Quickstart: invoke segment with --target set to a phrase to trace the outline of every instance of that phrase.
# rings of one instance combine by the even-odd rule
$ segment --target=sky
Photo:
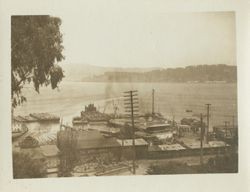
[[[84,7],[75,11],[66,12],[58,15],[62,20],[61,30],[63,35],[64,54],[66,58],[62,63],[71,63],[84,64],[107,67],[184,67],[189,65],[210,64],[221,64],[236,65],[235,15],[234,12],[168,12],[142,10],[138,11],[125,9],[121,9],[111,10],[104,6],[96,8]]]

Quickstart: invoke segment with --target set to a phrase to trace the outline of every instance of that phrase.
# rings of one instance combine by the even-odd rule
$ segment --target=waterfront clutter
[[[38,133],[28,133],[26,137],[19,142],[20,152],[29,153],[34,159],[45,161],[47,165],[47,177],[56,177],[64,171],[63,166],[67,172],[66,176],[89,176],[112,175],[127,173],[133,171],[131,160],[135,159],[138,160],[154,160],[168,158],[177,158],[187,156],[197,156],[201,154],[200,128],[201,124],[198,120],[188,119],[184,119],[180,124],[174,121],[167,120],[160,114],[141,114],[136,120],[134,131],[132,129],[130,118],[124,115],[117,117],[98,112],[93,104],[89,104],[81,113],[81,117],[73,117],[73,127],[61,124],[58,128],[59,132],[52,131],[43,124],[42,130],[37,129]],[[209,139],[208,143],[203,142],[203,154],[208,155],[223,154],[232,146],[220,137],[225,130],[217,127],[213,133],[214,137],[213,140]],[[34,119],[43,119],[53,125],[54,116],[33,113],[30,117],[30,119],[26,117],[27,122],[22,121],[21,117],[18,117],[14,120],[22,124],[29,123]],[[234,128],[231,132],[235,132]],[[134,146],[133,142],[134,137]]]
[[[85,107],[85,111],[82,111],[80,117],[74,117],[72,121],[72,124],[75,125],[83,125],[83,126],[87,124],[107,124],[110,118],[109,115],[99,112],[94,105],[95,104],[90,104],[86,106]]]

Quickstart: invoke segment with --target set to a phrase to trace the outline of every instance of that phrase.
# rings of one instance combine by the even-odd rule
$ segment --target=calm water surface
[[[191,117],[200,113],[206,113],[206,103],[211,103],[211,127],[216,124],[222,124],[226,121],[229,121],[232,125],[233,121],[232,115],[237,116],[237,84],[220,84],[210,83],[204,84],[192,83],[100,83],[78,82],[62,82],[58,90],[51,90],[50,87],[41,87],[40,94],[36,93],[32,87],[28,87],[24,89],[24,93],[27,98],[27,102],[16,108],[14,114],[17,115],[28,115],[29,113],[44,112],[54,113],[63,118],[63,122],[70,124],[73,116],[80,115],[81,110],[84,110],[84,106],[90,103],[94,103],[97,107],[99,111],[109,113],[114,111],[115,106],[118,106],[118,113],[123,113],[123,100],[122,96],[124,91],[133,90],[138,90],[139,95],[140,113],[151,112],[152,89],[155,89],[155,111],[160,112],[165,116],[172,119],[174,117],[177,121],[184,117]],[[236,125],[237,119],[235,116],[234,122]],[[193,110],[190,114],[186,110]]]

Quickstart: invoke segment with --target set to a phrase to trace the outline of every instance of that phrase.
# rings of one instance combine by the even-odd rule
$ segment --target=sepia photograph
[[[11,15],[11,90],[12,162],[14,179],[60,177],[75,177],[141,175],[198,174],[238,173],[238,131],[237,86],[236,37],[235,11],[221,11],[219,12],[195,12],[165,13],[155,12],[151,14],[142,11],[129,16],[122,12],[116,18],[109,14],[89,14],[87,18],[83,12],[71,16],[65,15]]]

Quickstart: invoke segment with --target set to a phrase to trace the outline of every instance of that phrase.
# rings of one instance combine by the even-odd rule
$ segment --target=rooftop
[[[186,149],[184,147],[179,144],[171,144],[167,145],[169,144],[165,144],[163,145],[159,145],[159,148],[163,151],[176,151]]]
[[[193,149],[201,148],[201,145],[199,141],[195,141],[197,142],[187,143],[184,144],[188,147],[188,148]],[[203,143],[203,148],[209,148],[210,147],[209,144]]]
[[[168,139],[173,137],[173,133],[171,132],[167,132],[163,133],[158,133],[153,135],[155,136],[159,139]]]
[[[132,139],[127,139],[123,140],[117,139],[117,141],[122,147],[122,145],[125,146],[132,146],[133,144],[133,143]],[[145,139],[140,138],[136,139],[135,140],[135,145],[138,146],[144,146],[149,144],[144,140]]]
[[[209,141],[209,145],[212,147],[219,147],[230,146],[227,144],[223,141]]]
[[[209,141],[208,144],[204,143],[203,144],[203,148],[207,148],[222,147],[229,146],[229,145],[222,141]],[[184,145],[188,147],[188,148],[195,149],[200,148],[201,146],[200,141],[196,141],[194,142],[184,142]]]

